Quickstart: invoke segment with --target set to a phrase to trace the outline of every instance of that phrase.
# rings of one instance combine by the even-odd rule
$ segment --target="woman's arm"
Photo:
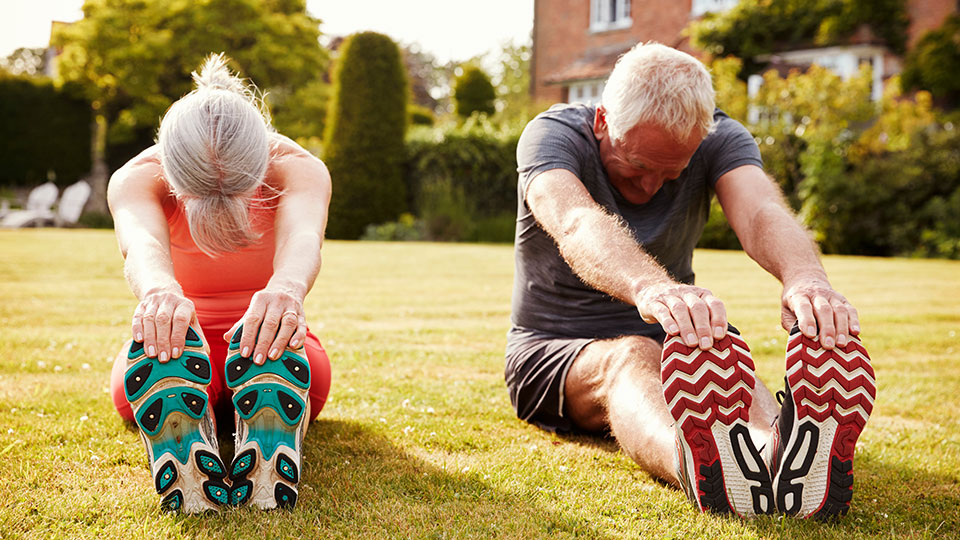
[[[279,144],[282,154],[271,166],[280,180],[282,192],[275,219],[276,249],[273,262],[274,274],[264,289],[254,294],[247,312],[223,338],[229,340],[239,324],[244,324],[240,345],[241,354],[253,357],[255,363],[262,364],[267,358],[274,359],[279,357],[287,346],[298,347],[304,342],[306,334],[306,322],[303,309],[304,298],[312,287],[321,266],[321,252],[331,192],[331,179],[325,165],[319,160],[283,136]]]
[[[193,324],[200,332],[193,303],[184,296],[182,289],[175,279],[170,253],[169,230],[162,207],[162,200],[167,194],[165,185],[160,177],[160,164],[153,156],[153,149],[148,149],[112,174],[108,188],[108,201],[114,221],[115,231],[121,252],[125,260],[124,273],[132,291],[139,301],[132,320],[133,339],[143,343],[149,357],[159,357],[160,362],[179,357],[183,350],[188,325]]]

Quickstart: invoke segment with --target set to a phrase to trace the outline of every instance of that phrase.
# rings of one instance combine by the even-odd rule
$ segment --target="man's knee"
[[[584,349],[572,365],[565,384],[565,396],[569,411],[578,422],[593,425],[606,423],[607,403],[613,384],[626,377],[647,376],[648,372],[656,374],[661,347],[655,340],[641,336],[625,336],[616,339],[596,342],[592,343]]]
[[[642,336],[625,336],[615,340],[613,346],[603,354],[597,369],[600,382],[609,392],[609,387],[617,381],[625,377],[630,377],[647,372],[658,372],[659,360],[662,348],[659,343],[650,338]]]

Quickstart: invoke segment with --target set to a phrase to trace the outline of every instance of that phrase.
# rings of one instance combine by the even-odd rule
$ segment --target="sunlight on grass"
[[[330,401],[308,433],[299,507],[293,513],[231,510],[214,515],[182,517],[160,514],[139,436],[115,415],[107,390],[111,357],[124,341],[135,302],[122,277],[122,262],[110,231],[38,231],[0,232],[0,457],[6,465],[0,472],[0,537],[247,538],[598,538],[649,537],[704,538],[775,538],[944,537],[960,529],[960,418],[960,371],[955,368],[960,324],[960,265],[956,262],[829,257],[825,262],[835,286],[858,307],[880,387],[875,411],[858,445],[854,506],[845,520],[827,525],[772,518],[748,522],[698,514],[679,492],[652,480],[607,440],[551,435],[520,422],[513,415],[503,381],[503,351],[508,327],[513,260],[510,246],[329,242],[324,249],[324,268],[306,304],[308,319],[330,354],[334,370]],[[698,283],[717,294],[753,349],[760,377],[774,390],[782,385],[785,333],[779,326],[779,285],[740,252],[699,251],[694,260]]]

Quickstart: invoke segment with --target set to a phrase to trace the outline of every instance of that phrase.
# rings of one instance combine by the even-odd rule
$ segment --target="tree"
[[[435,111],[438,104],[435,94],[438,87],[442,85],[442,73],[439,68],[435,57],[428,52],[424,51],[416,44],[406,45],[402,50],[404,62],[410,84],[410,96],[412,104]]]
[[[865,24],[895,52],[901,53],[905,50],[909,18],[906,7],[906,0],[874,0],[867,2],[859,0],[764,0],[747,1],[743,0],[731,9],[721,13],[709,13],[690,26],[691,42],[697,47],[711,53],[721,55],[733,55],[744,59],[751,73],[757,67],[751,64],[756,56],[788,49],[841,44]]]
[[[333,71],[333,92],[324,139],[324,157],[332,176],[335,195],[331,202],[328,234],[334,238],[358,239],[367,225],[392,221],[405,210],[406,198],[402,170],[408,99],[408,83],[398,47],[388,36],[371,32],[365,32],[349,36],[340,48],[340,55]]]
[[[319,20],[307,15],[305,0],[175,0],[160,2],[146,2],[142,0],[86,0],[83,7],[84,18],[75,23],[61,27],[54,33],[53,43],[63,50],[59,58],[60,76],[65,80],[78,82],[87,88],[101,128],[99,154],[94,168],[100,170],[94,183],[94,200],[105,210],[106,167],[103,158],[117,166],[152,142],[159,119],[170,104],[192,88],[190,72],[196,69],[204,56],[212,52],[225,52],[233,61],[232,67],[249,77],[262,89],[277,88],[292,92],[316,80],[325,72],[328,61],[327,52],[319,45]]]
[[[496,97],[495,91],[490,79],[484,71],[478,67],[468,64],[454,83],[453,97],[455,105],[455,111],[458,116],[465,118],[476,112],[492,115],[495,110],[494,101]]]
[[[4,71],[12,75],[33,76],[42,75],[47,64],[46,57],[46,49],[42,48],[26,48],[22,47],[17,49],[5,58],[0,60],[0,71]]]
[[[536,112],[530,95],[530,61],[532,57],[531,48],[529,43],[517,44],[510,42],[501,47],[498,57],[499,65],[493,80],[497,96],[497,109],[501,121],[515,121],[526,123]]]
[[[944,105],[950,108],[960,107],[960,78],[957,74],[960,70],[960,15],[954,14],[947,18],[940,27],[925,34],[906,58],[901,80],[902,85],[906,90],[921,89],[927,90]]]

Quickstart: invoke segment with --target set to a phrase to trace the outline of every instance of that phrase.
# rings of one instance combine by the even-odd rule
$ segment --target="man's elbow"
[[[560,222],[560,229],[558,232],[558,240],[563,240],[576,237],[588,224],[591,221],[593,212],[587,208],[574,208],[566,213]]]

